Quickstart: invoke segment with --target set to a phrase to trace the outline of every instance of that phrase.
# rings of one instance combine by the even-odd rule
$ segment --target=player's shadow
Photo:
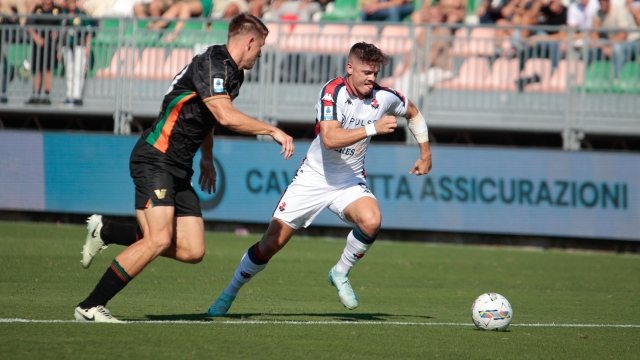
[[[209,317],[201,313],[194,314],[180,314],[158,315],[146,315],[147,320],[158,321],[212,321],[216,319],[253,320],[277,321],[283,318],[288,319],[294,317],[298,318],[302,317],[306,318],[298,321],[370,321],[391,322],[409,319],[434,319],[434,317],[421,315],[404,315],[381,313],[291,313],[287,314],[279,313],[275,314],[263,313],[255,313],[229,314],[222,317]]]

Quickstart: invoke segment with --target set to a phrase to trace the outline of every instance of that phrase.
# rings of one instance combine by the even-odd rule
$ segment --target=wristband
[[[368,137],[370,137],[376,135],[377,133],[376,129],[374,124],[369,124],[365,126],[366,133]]]

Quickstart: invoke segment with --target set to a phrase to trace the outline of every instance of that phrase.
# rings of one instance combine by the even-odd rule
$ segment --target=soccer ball
[[[508,300],[500,294],[494,293],[484,293],[477,298],[473,303],[471,309],[471,314],[472,320],[478,329],[484,330],[505,331],[513,319],[513,310]]]

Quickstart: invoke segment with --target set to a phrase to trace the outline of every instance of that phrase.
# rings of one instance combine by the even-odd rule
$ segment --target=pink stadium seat
[[[381,50],[390,55],[404,54],[411,50],[410,30],[408,26],[400,25],[387,25],[381,30],[380,46]]]
[[[519,59],[513,59],[499,58],[494,61],[489,79],[483,88],[487,90],[500,91],[517,91],[516,81],[519,73]]]
[[[473,28],[470,34],[466,28],[462,28],[456,31],[454,41],[454,56],[462,57],[475,56],[493,56],[495,52],[496,36],[495,29],[489,28]]]
[[[192,59],[194,55],[193,50],[189,49],[174,49],[164,63],[162,70],[162,74],[161,78],[164,80],[169,80],[174,78],[185,66],[189,64]]]
[[[525,64],[525,66],[521,73],[521,78],[530,78],[536,75],[540,78],[540,82],[526,85],[524,91],[548,91],[550,85],[551,73],[552,68],[551,65],[551,60],[547,59],[539,59],[536,58],[532,59],[528,59]]]
[[[115,78],[118,76],[118,72],[119,62],[122,60],[126,60],[127,66],[122,67],[124,72],[121,76],[128,77],[132,77],[132,68],[130,64],[137,64],[139,55],[139,50],[136,48],[119,48],[113,56],[110,63],[109,67],[100,70],[96,72],[96,78]]]
[[[142,53],[140,60],[136,64],[134,70],[134,77],[137,79],[158,79],[162,78],[162,67],[165,62],[165,54],[163,48],[147,48]]]
[[[584,80],[584,62],[580,61],[574,61],[570,62],[566,60],[560,60],[557,67],[549,79],[548,83],[539,83],[531,84],[526,87],[526,91],[541,91],[557,93],[566,92],[568,76],[571,78],[572,84],[577,85],[581,85]]]
[[[266,25],[269,30],[269,34],[265,41],[265,46],[272,47],[278,44],[280,40],[286,41],[287,36],[290,31],[290,26],[282,26],[278,23],[267,23]]]
[[[458,77],[436,84],[434,88],[472,90],[483,88],[488,80],[490,73],[489,62],[486,58],[478,57],[470,57],[463,62]]]
[[[375,25],[370,25],[356,24],[351,28],[349,44],[351,46],[358,42],[377,43],[378,39],[378,27]]]
[[[306,24],[296,24],[291,33],[285,47],[284,51],[295,52],[319,52],[318,43],[320,27],[318,24]],[[282,40],[280,44],[283,44]]]
[[[318,42],[318,47],[320,52],[324,54],[329,53],[345,53],[349,51],[351,45],[349,43],[349,26],[345,24],[327,24],[322,28]]]

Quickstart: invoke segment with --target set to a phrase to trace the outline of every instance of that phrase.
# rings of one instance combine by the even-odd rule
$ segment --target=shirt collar
[[[230,64],[231,64],[234,71],[238,71],[238,66],[234,60],[231,56],[227,48],[226,44],[224,45],[220,45],[221,50],[225,57],[228,58]]]

